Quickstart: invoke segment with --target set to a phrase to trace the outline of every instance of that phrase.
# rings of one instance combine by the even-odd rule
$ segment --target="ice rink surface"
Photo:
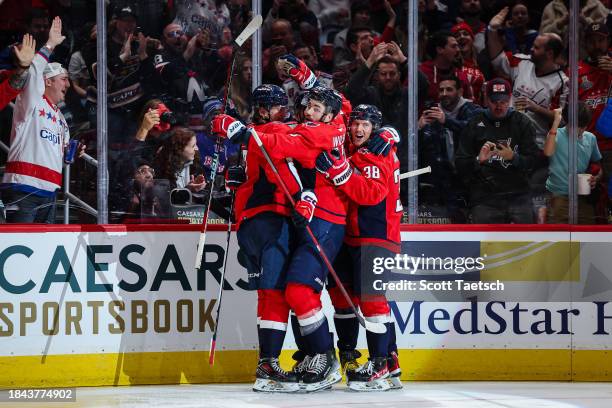
[[[348,391],[345,385],[335,385],[333,390],[310,394],[265,394],[252,392],[249,384],[223,384],[156,386],[91,387],[77,389],[77,403],[67,403],[65,407],[155,407],[266,408],[270,407],[295,408],[325,407],[406,408],[416,407],[425,408],[567,408],[575,407],[602,408],[612,408],[612,384],[606,383],[521,382],[404,382],[404,390],[395,390],[379,393],[360,393]],[[53,403],[45,405],[56,407],[62,404]],[[18,404],[22,407],[30,404]]]

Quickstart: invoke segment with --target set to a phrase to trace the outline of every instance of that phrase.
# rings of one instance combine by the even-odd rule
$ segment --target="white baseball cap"
[[[52,63],[48,63],[43,72],[44,79],[48,79],[56,76],[62,74],[66,74],[68,73],[66,69],[60,63],[56,62],[50,62]]]

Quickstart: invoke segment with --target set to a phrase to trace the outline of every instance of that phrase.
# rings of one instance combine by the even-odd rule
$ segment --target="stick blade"
[[[360,313],[356,313],[357,318],[361,326],[363,327],[368,331],[378,334],[383,334],[387,332],[387,328],[384,323],[374,322],[367,321]]]
[[[235,40],[236,46],[241,47],[246,40],[253,35],[256,30],[260,28],[263,22],[263,19],[261,15],[257,15],[253,17],[253,18],[245,28],[238,36]]]
[[[365,329],[373,333],[380,334],[384,334],[388,331],[387,330],[386,326],[382,323],[378,323],[370,322],[366,321]]]

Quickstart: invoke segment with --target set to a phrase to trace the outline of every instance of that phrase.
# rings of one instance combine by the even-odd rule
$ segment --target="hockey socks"
[[[340,351],[348,351],[356,349],[359,330],[359,323],[352,309],[340,309],[336,308],[334,316],[334,323],[338,337],[337,346]]]
[[[266,289],[258,291],[258,299],[260,303],[258,309],[260,315],[258,321],[258,333],[260,348],[260,358],[277,358],[280,354],[283,344],[287,328],[287,322],[289,311],[289,307],[285,300],[283,292],[279,290]]]

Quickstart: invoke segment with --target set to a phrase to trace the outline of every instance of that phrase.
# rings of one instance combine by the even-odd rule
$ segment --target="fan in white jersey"
[[[69,131],[64,117],[57,105],[64,101],[66,93],[70,85],[67,71],[58,63],[49,63],[49,58],[54,48],[63,42],[65,37],[61,34],[62,26],[60,18],[56,17],[52,24],[47,43],[35,55],[29,68],[29,78],[22,92],[17,98],[15,104],[8,157],[2,183],[2,198],[6,208],[7,222],[43,222],[50,223],[54,221],[55,197],[56,191],[62,186],[62,172],[64,149],[69,139]]]

